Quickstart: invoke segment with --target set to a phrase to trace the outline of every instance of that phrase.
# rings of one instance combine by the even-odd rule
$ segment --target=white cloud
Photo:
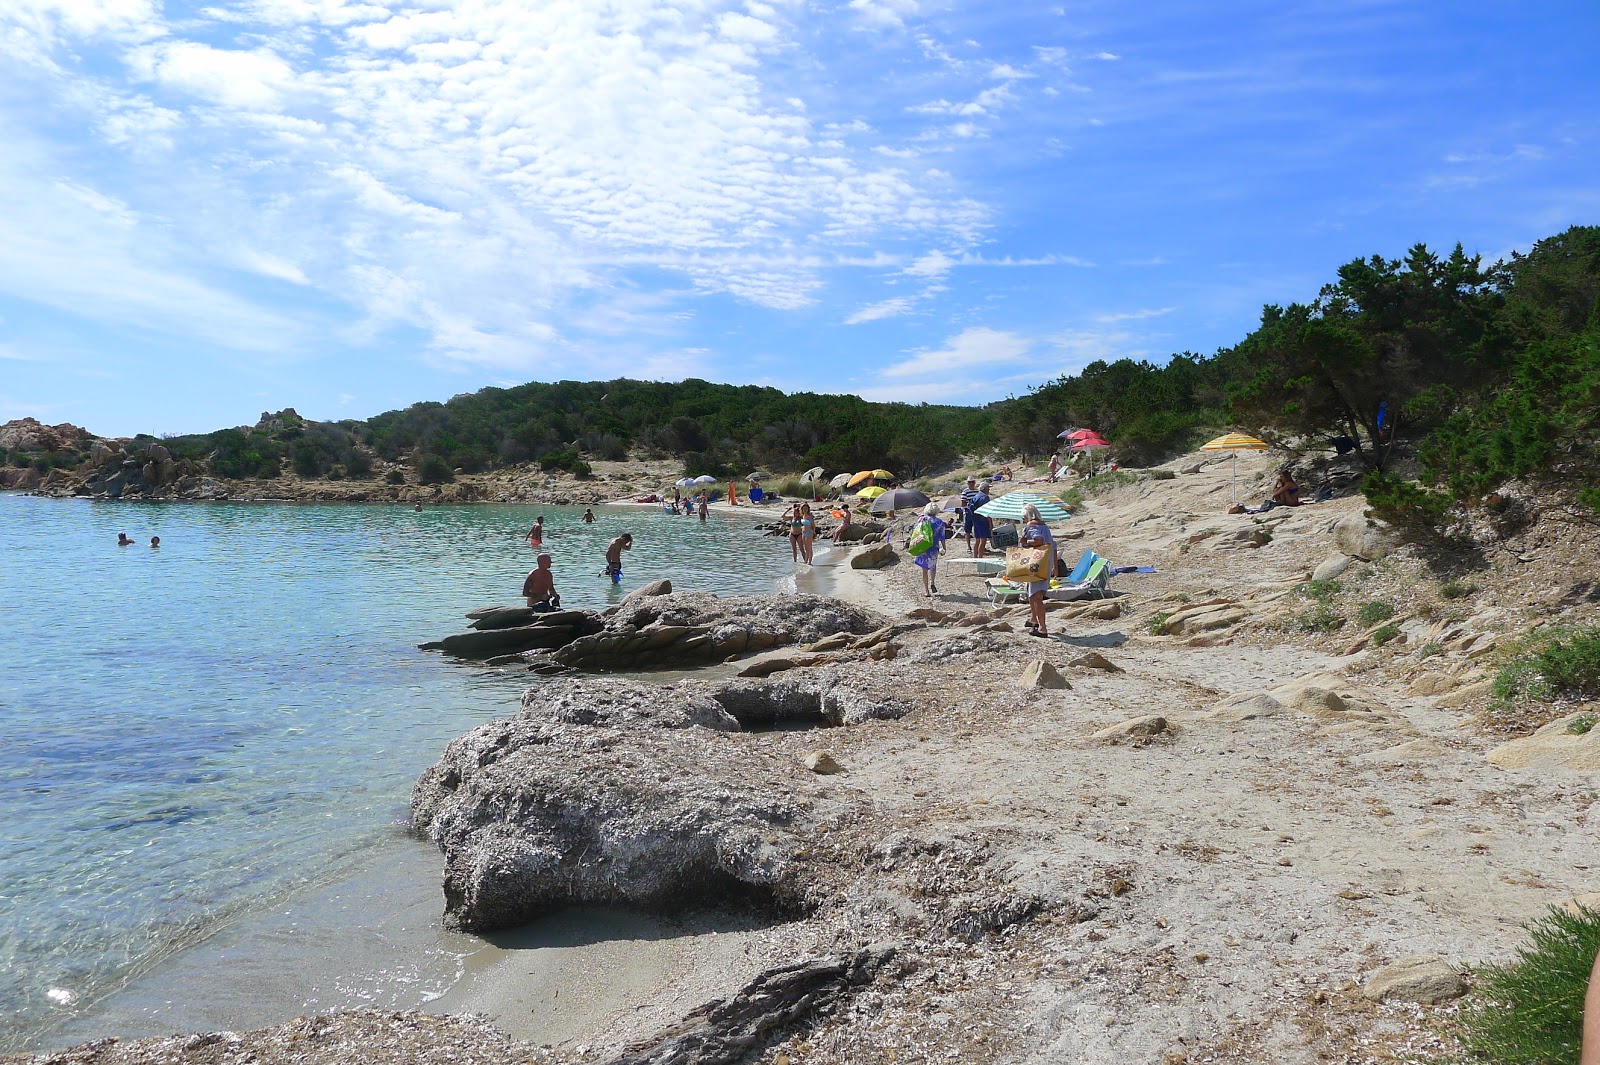
[[[918,258],[905,268],[904,273],[914,276],[935,278],[944,276],[957,264],[957,260],[938,249]]]
[[[910,297],[895,297],[861,308],[844,319],[844,324],[853,325],[894,317],[907,313],[915,304],[915,299]]]
[[[850,0],[848,7],[856,13],[865,24],[883,27],[903,27],[906,18],[916,14],[919,6],[917,0]]]
[[[1109,313],[1094,316],[1092,320],[1098,323],[1112,324],[1124,321],[1145,320],[1165,315],[1173,312],[1177,308],[1171,307],[1155,309],[1147,309],[1127,312]]]
[[[166,41],[134,50],[128,54],[129,64],[138,75],[227,107],[251,111],[277,109],[295,80],[295,72],[282,58],[267,50],[220,50],[198,42]]]
[[[946,346],[940,349],[916,351],[910,358],[891,365],[882,371],[882,377],[892,379],[913,379],[943,377],[953,373],[970,373],[974,368],[1019,363],[1027,357],[1033,346],[1033,342],[1015,333],[983,327],[970,327],[946,341]]]

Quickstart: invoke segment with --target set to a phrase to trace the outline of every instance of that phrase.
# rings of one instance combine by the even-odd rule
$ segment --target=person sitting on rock
[[[1300,505],[1299,492],[1298,486],[1288,472],[1284,471],[1279,474],[1270,497],[1274,503],[1280,506],[1296,507]]]
[[[541,552],[537,557],[535,569],[529,572],[524,582],[522,593],[526,598],[528,607],[538,612],[547,612],[560,609],[560,598],[553,585],[552,556],[547,552]]]

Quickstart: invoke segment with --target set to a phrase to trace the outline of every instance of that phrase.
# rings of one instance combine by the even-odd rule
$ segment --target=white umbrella
[[[1030,503],[1037,508],[1042,519],[1048,522],[1064,520],[1072,516],[1057,501],[1030,493],[1022,492],[1012,492],[995,498],[978,508],[978,513],[985,517],[1020,521],[1023,517],[1023,508]]]
[[[702,475],[693,479],[691,483],[696,484],[714,484],[718,483],[717,478],[707,475]]]
[[[841,489],[847,487],[853,475],[849,473],[841,473],[832,478],[829,483],[831,488]]]
[[[686,477],[675,482],[676,486],[681,487],[689,486],[695,483],[694,479]]]
[[[801,479],[805,481],[813,481],[820,480],[824,472],[824,468],[820,467],[814,467],[802,473]]]

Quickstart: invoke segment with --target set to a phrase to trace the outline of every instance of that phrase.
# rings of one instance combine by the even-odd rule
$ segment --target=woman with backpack
[[[913,526],[906,547],[914,556],[913,562],[921,568],[925,595],[930,596],[937,593],[936,577],[938,556],[944,550],[947,532],[946,525],[940,517],[938,504],[930,502],[923,510],[922,515]]]

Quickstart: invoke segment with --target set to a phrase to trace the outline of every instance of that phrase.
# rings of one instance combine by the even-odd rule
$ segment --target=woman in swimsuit
[[[800,555],[807,564],[812,564],[815,532],[815,523],[810,505],[801,503],[800,512],[799,530],[800,536]]]
[[[800,561],[801,547],[800,503],[792,503],[782,514],[781,520],[787,524],[789,538],[791,543],[792,561],[796,562]]]

